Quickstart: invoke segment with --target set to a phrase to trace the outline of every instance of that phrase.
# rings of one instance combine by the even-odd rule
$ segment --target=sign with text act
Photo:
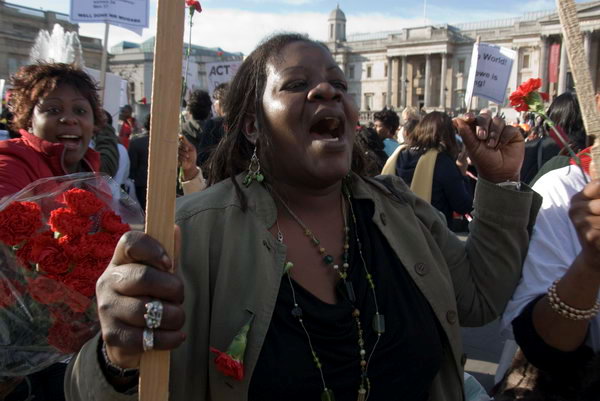
[[[468,107],[473,96],[478,96],[489,100],[498,104],[503,104],[506,96],[506,91],[510,77],[513,63],[517,55],[515,51],[494,45],[482,43],[475,43],[472,56],[465,97],[465,101]]]

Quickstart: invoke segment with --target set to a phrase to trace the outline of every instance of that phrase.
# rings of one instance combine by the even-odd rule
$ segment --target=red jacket
[[[38,179],[69,174],[62,165],[62,157],[64,149],[64,144],[48,142],[24,130],[20,130],[22,138],[0,141],[0,199],[8,195],[12,195]],[[98,171],[100,166],[100,155],[92,149],[88,149],[83,160],[86,171]]]

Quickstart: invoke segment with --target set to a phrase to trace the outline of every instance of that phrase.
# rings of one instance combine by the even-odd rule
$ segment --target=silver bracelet
[[[107,343],[103,342],[101,348],[102,357],[107,371],[109,373],[113,376],[120,377],[133,377],[139,374],[139,369],[135,368],[122,368],[116,365],[111,362],[107,352],[106,344]]]

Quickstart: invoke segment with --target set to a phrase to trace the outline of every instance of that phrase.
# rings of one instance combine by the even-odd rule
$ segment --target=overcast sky
[[[327,0],[200,0],[204,11],[194,17],[193,43],[209,47],[220,47],[227,51],[239,51],[248,54],[264,36],[275,31],[289,30],[307,33],[315,39],[326,39],[328,14],[336,7],[337,1]],[[342,0],[338,3],[347,16],[347,34],[393,30],[428,23],[455,23],[515,17],[527,12],[554,9],[555,0],[508,0],[483,2],[479,0],[426,0],[426,8],[423,0]],[[149,29],[145,29],[141,37],[122,28],[112,27],[109,42],[110,46],[124,40],[138,42],[155,35],[155,16],[157,0],[150,0],[151,13]],[[34,8],[69,13],[70,0],[6,0],[9,2]],[[80,24],[80,35],[103,38],[104,28],[102,24]]]

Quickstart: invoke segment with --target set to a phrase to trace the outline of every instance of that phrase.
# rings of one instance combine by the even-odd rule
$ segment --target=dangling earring
[[[264,176],[261,172],[260,166],[260,162],[256,150],[256,146],[255,146],[253,154],[251,158],[250,163],[248,168],[248,172],[243,182],[243,183],[247,188],[251,185],[254,180],[260,183],[264,181]]]

